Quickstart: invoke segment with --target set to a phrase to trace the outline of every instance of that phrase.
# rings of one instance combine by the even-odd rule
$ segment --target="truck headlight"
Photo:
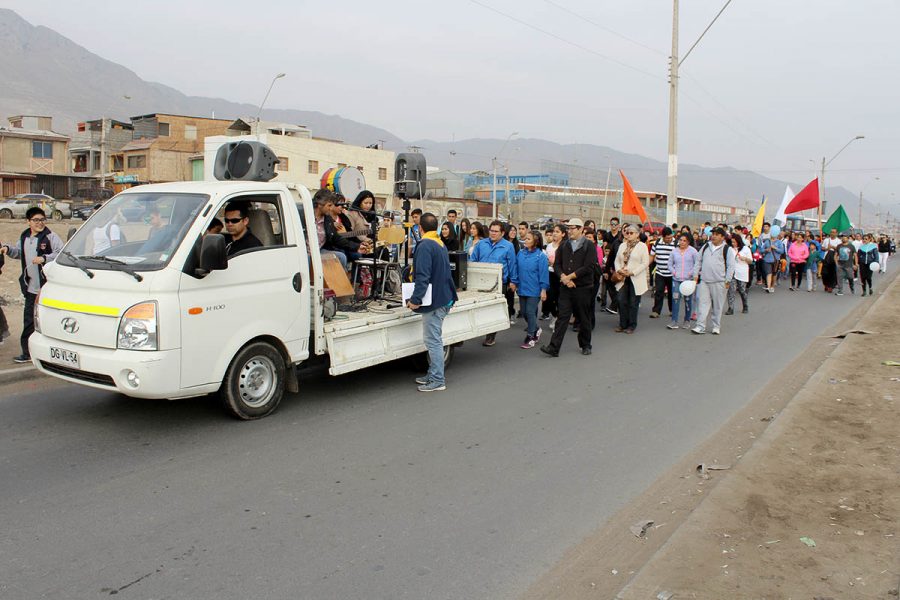
[[[120,321],[117,338],[117,349],[151,351],[158,350],[158,310],[156,301],[138,303],[126,310]]]

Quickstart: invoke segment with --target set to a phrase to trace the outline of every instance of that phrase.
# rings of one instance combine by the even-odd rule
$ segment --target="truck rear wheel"
[[[265,417],[277,408],[284,394],[286,368],[284,360],[279,351],[268,342],[255,342],[242,349],[234,358],[226,373],[221,392],[222,401],[226,410],[236,418],[244,420],[251,420]]]
[[[418,371],[427,371],[430,364],[430,361],[428,352],[425,352],[413,355],[410,358],[413,368]],[[446,345],[443,347],[444,367],[445,369],[449,367],[452,361],[456,345]]]

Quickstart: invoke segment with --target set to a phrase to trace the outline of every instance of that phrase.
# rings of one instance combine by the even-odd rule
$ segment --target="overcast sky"
[[[300,1],[239,2],[230,0],[177,2],[7,0],[4,4],[34,24],[48,26],[102,56],[134,70],[141,78],[170,85],[185,93],[259,103],[274,73],[287,72],[272,92],[267,106],[321,111],[380,126],[408,140],[427,138],[445,141],[475,137],[505,138],[512,132],[562,143],[593,143],[665,160],[667,148],[667,58],[671,50],[672,0],[349,0],[341,3]],[[900,0],[734,0],[682,66],[679,130],[679,162],[743,168],[794,181],[813,179],[812,159],[829,158],[854,136],[865,134],[829,166],[827,185],[843,185],[877,203],[897,205],[900,180]],[[681,54],[685,53],[726,0],[692,0],[681,2]]]

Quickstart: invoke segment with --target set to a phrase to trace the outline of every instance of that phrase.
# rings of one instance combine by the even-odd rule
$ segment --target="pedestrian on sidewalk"
[[[516,256],[519,284],[517,289],[521,311],[527,323],[526,336],[520,347],[524,349],[529,349],[534,347],[540,338],[542,331],[538,324],[538,308],[540,302],[546,300],[549,287],[549,269],[547,257],[543,252],[543,240],[541,234],[537,231],[528,230],[524,237],[524,245]]]
[[[734,249],[727,246],[724,241],[726,232],[718,226],[711,232],[710,239],[701,249],[699,258],[695,267],[694,280],[697,285],[697,294],[699,306],[697,323],[691,331],[696,334],[702,334],[706,333],[708,318],[711,322],[712,334],[719,334],[721,327],[721,318],[725,301],[726,292],[733,278],[736,261]]]
[[[841,235],[841,244],[835,249],[835,258],[837,274],[835,295],[843,296],[843,282],[845,279],[849,282],[849,286],[851,295],[855,294],[854,285],[855,271],[858,265],[858,260],[856,248],[852,245],[849,234],[845,233]]]
[[[800,233],[796,233],[793,240],[788,249],[788,253],[790,264],[791,283],[789,289],[791,291],[796,291],[800,289],[810,252],[809,247]]]
[[[866,290],[868,286],[868,293],[871,297],[873,293],[872,274],[871,263],[878,263],[879,251],[873,235],[868,233],[864,235],[862,244],[857,252],[857,260],[859,267],[859,277],[862,288],[862,297],[866,296]]]
[[[654,303],[649,318],[658,318],[662,312],[663,299],[665,298],[669,313],[672,314],[673,304],[673,278],[669,266],[669,258],[675,247],[672,229],[664,227],[662,231],[662,237],[654,244],[650,253],[651,264],[656,264],[654,282]]]
[[[616,285],[616,295],[619,301],[619,326],[613,331],[633,334],[637,326],[637,319],[641,296],[648,290],[648,272],[650,261],[647,245],[640,241],[638,228],[633,225],[627,225],[623,228],[624,242],[620,245],[615,262],[615,271],[621,279]]]
[[[0,248],[0,253],[6,254],[12,258],[20,258],[22,273],[19,279],[20,286],[25,300],[23,314],[23,330],[20,340],[22,353],[13,359],[15,363],[26,363],[31,362],[28,340],[34,331],[35,300],[42,286],[46,281],[43,271],[44,266],[55,259],[64,246],[63,240],[46,226],[46,213],[39,207],[31,207],[26,212],[26,221],[29,227],[22,232],[18,241],[14,246],[5,245]]]
[[[407,303],[407,307],[422,315],[423,342],[427,350],[429,358],[429,366],[426,376],[415,379],[420,392],[430,392],[446,390],[442,333],[443,321],[458,298],[452,276],[448,252],[437,232],[438,224],[437,217],[431,213],[424,213],[419,222],[423,236],[416,246],[413,262],[413,274],[414,290]],[[429,285],[432,289],[430,305],[423,305],[423,299]]]
[[[591,340],[590,317],[588,313],[590,305],[590,296],[593,291],[593,282],[597,266],[597,254],[594,245],[583,236],[583,221],[579,218],[569,219],[567,226],[568,240],[557,249],[554,267],[560,278],[559,316],[550,343],[540,347],[541,351],[553,357],[558,356],[567,331],[569,321],[573,314],[582,325],[578,331],[578,342],[583,356],[592,354]]]
[[[489,237],[478,242],[474,247],[470,261],[475,262],[493,263],[502,265],[502,276],[503,288],[501,292],[506,298],[509,288],[514,294],[518,281],[516,259],[516,250],[510,241],[505,238],[505,224],[498,220],[494,220],[490,224],[488,231]],[[495,345],[496,334],[488,334],[481,345],[490,347]]]
[[[733,279],[727,289],[727,307],[726,315],[734,315],[734,310],[735,296],[740,295],[742,304],[742,314],[749,313],[749,302],[748,298],[750,287],[750,266],[754,261],[749,247],[745,244],[744,240],[741,236],[735,235],[730,238],[731,247],[735,252],[735,265]]]
[[[670,255],[669,262],[669,269],[673,277],[673,309],[671,315],[671,322],[667,325],[667,329],[679,329],[679,315],[682,301],[684,305],[684,312],[683,327],[686,329],[690,327],[693,305],[694,294],[684,295],[681,291],[681,282],[693,280],[693,272],[699,253],[693,246],[692,234],[685,232],[679,236],[676,248]]]

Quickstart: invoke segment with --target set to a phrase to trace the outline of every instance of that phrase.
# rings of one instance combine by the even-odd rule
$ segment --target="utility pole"
[[[510,193],[509,170],[508,163],[504,166],[505,178],[505,196],[506,204],[507,218],[511,221],[511,202]]]
[[[100,148],[100,187],[101,189],[105,188],[107,164],[106,163],[105,133],[107,125],[107,118],[102,116],[101,117]]]
[[[678,218],[677,178],[678,174],[677,141],[677,112],[678,90],[678,32],[679,0],[673,0],[673,15],[672,48],[670,59],[669,81],[670,87],[668,141],[668,170],[666,219],[668,223],[677,222]]]
[[[609,161],[605,188],[604,189],[604,193],[603,210],[601,216],[601,221],[606,220],[606,215],[608,195],[611,173],[611,157]]]

